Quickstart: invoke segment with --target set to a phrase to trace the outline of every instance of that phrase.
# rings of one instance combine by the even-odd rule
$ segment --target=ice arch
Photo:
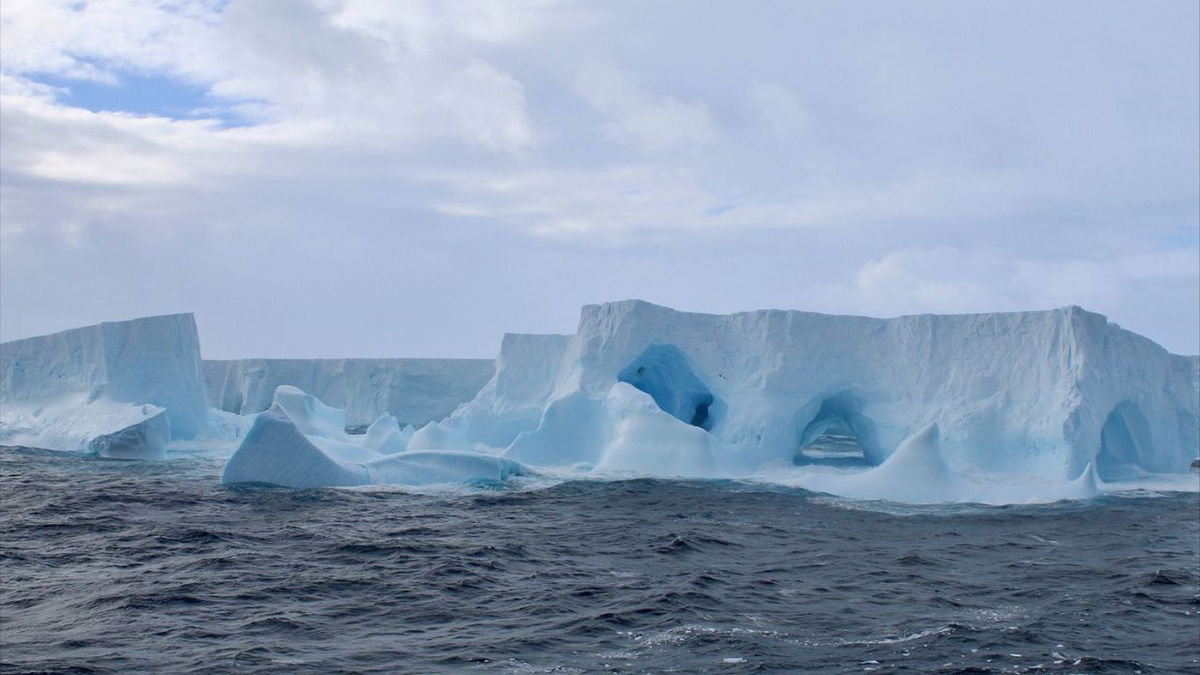
[[[631,363],[618,374],[618,381],[627,383],[651,396],[657,405],[664,411],[683,422],[707,430],[712,429],[714,396],[689,367],[686,355],[675,346],[666,344],[656,344],[648,347]]]
[[[853,463],[855,459],[869,465],[878,465],[884,458],[879,452],[874,425],[871,420],[861,413],[858,399],[849,393],[839,393],[822,400],[815,414],[799,433],[794,462],[798,464],[813,463],[823,459],[834,459],[841,463]],[[827,451],[819,454],[818,449]]]
[[[1126,401],[1118,404],[1108,416],[1101,430],[1099,451],[1096,460],[1097,472],[1101,480],[1116,480],[1133,477],[1146,472],[1140,459],[1151,456],[1152,450],[1148,421],[1136,405]]]

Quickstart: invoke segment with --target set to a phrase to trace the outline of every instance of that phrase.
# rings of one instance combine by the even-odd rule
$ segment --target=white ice
[[[1200,398],[1196,358],[1171,355],[1156,344],[1077,307],[1038,312],[938,316],[928,315],[879,319],[772,310],[726,315],[687,314],[636,300],[584,307],[577,334],[571,337],[506,336],[493,380],[449,418],[416,431],[409,447],[503,450],[507,456],[537,467],[592,467],[595,472],[668,476],[775,477],[818,490],[862,498],[917,502],[971,501],[1005,503],[1088,497],[1109,483],[1162,474],[1185,474],[1200,445]],[[863,466],[855,473],[794,466],[805,446],[832,426],[849,429],[862,448]]]
[[[276,388],[281,385],[295,386],[329,404],[345,410],[350,427],[366,427],[383,414],[393,415],[403,424],[420,425],[446,417],[459,405],[472,399],[493,374],[493,362],[489,359],[388,359],[250,359],[231,361],[204,360],[203,370],[209,406],[245,416],[265,410],[271,405]]]
[[[1078,307],[1032,312],[879,319],[772,310],[723,315],[684,313],[635,300],[584,307],[576,335],[506,335],[495,363],[405,360],[244,361],[211,366],[210,390],[226,409],[270,408],[253,418],[205,407],[198,341],[190,314],[104,324],[0,345],[0,442],[128,458],[162,458],[169,445],[190,438],[232,451],[223,480],[301,487],[499,480],[534,467],[545,475],[644,476],[765,480],[854,498],[915,502],[1015,503],[1080,498],[1146,484],[1200,489],[1200,476],[1187,470],[1200,448],[1200,358],[1171,355],[1154,343]],[[853,439],[860,451],[854,465],[835,463],[841,450],[807,448],[830,433]],[[336,403],[271,381],[310,380]],[[447,416],[415,430],[402,422],[443,413],[478,392]],[[351,436],[345,430],[374,420],[366,434]]]
[[[193,438],[207,429],[207,416],[201,372],[199,342],[192,314],[178,314],[106,323],[0,344],[0,443],[131,459],[163,459],[168,440]]]
[[[1078,478],[1068,481],[1039,479],[1034,476],[1000,476],[957,472],[946,465],[941,456],[938,427],[935,422],[903,442],[898,449],[879,466],[854,472],[821,471],[814,468],[792,467],[766,474],[770,481],[856,499],[882,500],[906,503],[958,503],[1003,504],[1050,502],[1071,499],[1087,499],[1101,494],[1103,486],[1097,477],[1094,466],[1089,464]]]
[[[171,432],[165,409],[147,404],[127,404],[104,398],[93,398],[87,393],[75,393],[39,399],[31,402],[4,403],[0,425],[0,444],[91,454],[111,459],[166,459],[166,448]]]
[[[352,436],[345,432],[345,413],[296,388],[284,385],[277,388],[272,407],[258,415],[236,451],[225,466],[222,483],[254,483],[296,488],[351,486],[384,484],[417,485],[436,483],[497,482],[526,472],[525,468],[515,461],[494,455],[456,451],[395,451],[405,447],[409,436],[391,416],[381,416],[364,435]]]

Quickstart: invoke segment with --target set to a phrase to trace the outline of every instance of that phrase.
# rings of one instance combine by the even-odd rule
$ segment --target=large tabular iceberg
[[[459,405],[472,399],[493,374],[493,361],[489,359],[350,359],[286,359],[204,360],[203,369],[209,404],[214,408],[242,415],[260,412],[270,407],[276,388],[282,384],[297,387],[330,405],[344,409],[349,428],[364,428],[383,414],[393,415],[403,424],[419,425],[446,417]]]
[[[383,415],[370,426],[365,435],[351,436],[345,432],[346,420],[344,411],[326,405],[295,387],[281,386],[276,389],[271,408],[259,414],[237,450],[227,463],[222,478],[225,484],[256,483],[297,488],[383,484],[407,485],[454,482],[501,481],[527,471],[519,463],[499,456],[457,451],[404,451],[408,438],[393,416]]]
[[[534,464],[580,465],[661,475],[754,475],[771,466],[792,466],[806,446],[835,426],[854,436],[877,482],[885,475],[912,481],[912,462],[887,462],[901,447],[924,448],[907,454],[933,453],[946,474],[932,477],[944,485],[967,473],[1033,477],[1055,484],[1084,485],[1093,471],[1106,481],[1149,472],[1184,472],[1200,445],[1196,358],[1171,355],[1154,343],[1077,307],[1037,312],[938,316],[927,315],[880,319],[773,310],[723,315],[684,313],[636,300],[584,307],[576,336],[553,339],[543,357],[514,361],[522,367],[502,367],[478,396],[448,419],[417,431],[409,447],[442,448],[505,447],[508,457]],[[941,488],[934,491],[969,500],[972,495]]]
[[[207,415],[201,371],[199,344],[194,318],[189,313],[106,323],[0,344],[0,443],[76,452],[89,452],[113,458],[163,458],[168,439],[193,437],[205,430]]]
[[[763,478],[847,496],[912,501],[1019,501],[1088,496],[1112,481],[1185,471],[1200,447],[1200,358],[1171,355],[1151,341],[1077,307],[1047,311],[880,319],[773,310],[717,315],[679,312],[636,300],[584,307],[576,335],[505,335],[497,361],[420,359],[256,360],[206,363],[208,397],[223,411],[206,427],[205,388],[194,321],[187,314],[109,323],[0,345],[0,442],[126,458],[162,457],[167,441],[225,429],[221,442],[242,441],[225,470],[225,482],[257,482],[296,487],[504,479],[531,465],[574,474]],[[434,421],[415,431],[396,420]],[[349,436],[346,425],[368,427],[365,435]],[[251,428],[241,413],[259,412]]]

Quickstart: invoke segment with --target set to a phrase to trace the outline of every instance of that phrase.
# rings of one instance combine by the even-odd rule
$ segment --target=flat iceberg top
[[[194,323],[194,314],[189,312],[175,313],[132,318],[126,320],[106,321],[86,326],[70,328],[42,335],[21,338],[0,343],[0,346],[17,348],[27,344],[35,344],[50,339],[61,339],[67,336],[101,330],[105,327],[127,327],[136,330],[142,330],[149,326],[160,325],[172,323]]]
[[[686,321],[690,317],[729,320],[743,320],[749,317],[768,315],[790,315],[838,320],[882,322],[926,317],[950,320],[961,319],[969,320],[983,317],[1008,318],[1033,317],[1074,312],[1081,312],[1097,316],[1102,316],[1075,305],[1049,309],[996,312],[969,312],[948,314],[922,313],[897,315],[892,317],[876,317],[865,315],[829,313],[795,309],[765,308],[727,313],[715,313],[680,310],[639,299],[629,299],[609,302],[584,305],[581,309],[582,316],[597,312],[617,313],[635,311],[655,311],[668,312]]]

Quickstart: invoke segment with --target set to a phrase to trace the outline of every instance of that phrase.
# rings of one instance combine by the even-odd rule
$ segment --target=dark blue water
[[[109,462],[9,450],[0,451],[0,670],[7,672],[962,672],[1198,672],[1200,647],[1200,502],[1196,494],[1124,497],[1033,507],[890,508],[845,502],[801,491],[727,482],[578,482],[437,495],[385,491],[229,489],[218,486],[219,461],[200,458],[166,463]]]

